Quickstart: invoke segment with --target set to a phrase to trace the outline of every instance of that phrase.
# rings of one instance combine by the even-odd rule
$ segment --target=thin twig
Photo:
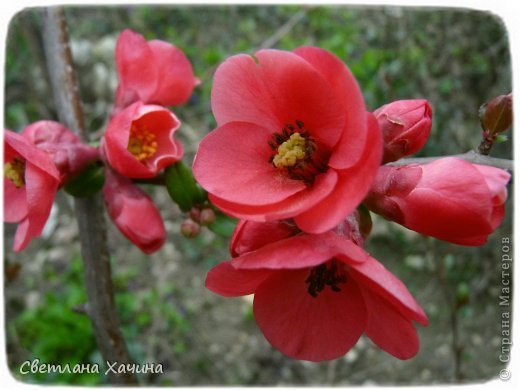
[[[131,360],[120,328],[120,324],[115,304],[109,253],[106,238],[106,228],[101,197],[98,195],[86,198],[75,198],[75,214],[78,221],[86,287],[88,299],[88,312],[98,347],[104,360],[111,363],[130,364]],[[45,53],[53,92],[60,121],[79,135],[85,142],[89,142],[89,135],[85,127],[75,72],[74,70],[63,7],[50,7],[43,10],[43,32]],[[119,384],[138,384],[137,378],[134,373],[129,372],[118,374],[110,372],[110,381]]]
[[[461,154],[449,156],[423,157],[415,158],[406,158],[395,161],[386,165],[393,166],[400,166],[412,164],[425,164],[436,160],[441,158],[448,157],[455,157],[477,164],[492,166],[503,169],[513,172],[513,161],[506,159],[498,158],[482,155],[478,153],[473,150],[468,151],[468,152]]]
[[[265,40],[257,47],[250,50],[245,53],[249,54],[253,54],[257,51],[261,49],[267,49],[272,47],[276,44],[296,26],[307,14],[308,8],[303,8],[295,14],[288,19],[285,23],[270,36]],[[201,83],[205,82],[212,76],[219,64],[213,66],[208,68],[200,78]]]
[[[274,34],[267,38],[260,46],[261,49],[265,49],[273,47],[276,44],[286,35],[302,20],[303,20],[307,13],[306,9],[302,9],[295,14],[284,23],[280,28],[276,30]]]
[[[454,362],[453,374],[454,380],[459,383],[463,381],[464,377],[462,370],[462,356],[464,348],[460,340],[459,329],[459,308],[455,301],[454,292],[453,292],[446,275],[446,271],[443,260],[436,254],[436,248],[433,239],[427,238],[428,245],[435,264],[436,275],[439,281],[440,287],[449,310],[450,324],[452,336],[451,343],[451,347],[453,355],[453,364]]]

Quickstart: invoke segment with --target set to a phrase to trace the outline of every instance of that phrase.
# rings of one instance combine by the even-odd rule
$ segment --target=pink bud
[[[377,119],[383,135],[384,141],[384,152],[383,163],[394,161],[418,151],[423,147],[430,133],[432,118],[432,111],[430,106],[426,100],[420,99],[415,100],[400,100],[384,105],[373,112]]]
[[[187,238],[193,238],[199,235],[200,231],[200,225],[196,222],[191,219],[186,219],[181,223],[180,230],[182,235]]]
[[[203,226],[208,226],[214,223],[216,219],[216,217],[215,213],[212,209],[208,208],[206,208],[201,210],[200,215],[200,224]]]
[[[500,224],[504,215],[507,192],[506,186],[510,178],[510,174],[504,170],[493,167],[475,164],[453,157],[439,159],[427,164],[396,167],[382,166],[379,171],[373,186],[365,202],[369,209],[414,231],[456,244],[475,246],[484,244],[489,236]]]
[[[22,135],[40,149],[47,153],[53,160],[60,173],[60,177],[61,185],[65,184],[69,179],[81,173],[88,165],[97,160],[99,156],[98,149],[84,144],[79,137],[70,130],[58,122],[47,120],[43,120],[31,124],[23,130]]]
[[[103,189],[103,193],[108,212],[111,218],[120,231],[131,241],[145,253],[149,254],[154,252],[161,248],[165,241],[166,237],[166,233],[163,221],[157,208],[149,196],[140,189],[130,180],[109,169],[106,169],[106,177]]]
[[[200,221],[201,211],[199,208],[194,207],[192,208],[191,208],[189,212],[189,216],[193,221],[198,222]]]

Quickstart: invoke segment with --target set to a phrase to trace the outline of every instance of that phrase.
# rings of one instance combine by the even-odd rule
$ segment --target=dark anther
[[[287,139],[291,138],[290,137],[289,133],[286,126],[285,128],[284,126],[282,133],[283,137]]]
[[[303,129],[304,127],[304,123],[302,121],[298,120],[295,121],[295,122],[299,129]]]
[[[295,128],[294,127],[292,124],[287,124],[286,126],[291,132],[294,131]]]
[[[277,133],[274,133],[274,138],[277,144],[280,145],[284,142],[286,141],[283,137],[283,136]]]
[[[328,285],[334,293],[342,291],[338,285],[347,281],[346,274],[340,270],[338,272],[336,261],[332,259],[327,269],[327,264],[322,264],[312,269],[305,282],[308,286],[307,291],[313,297],[317,297],[320,292]]]
[[[277,146],[274,142],[270,141],[268,141],[268,144],[272,150],[277,150]]]

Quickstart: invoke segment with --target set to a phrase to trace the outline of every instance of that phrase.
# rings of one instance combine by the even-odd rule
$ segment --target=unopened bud
[[[199,208],[195,207],[192,208],[191,208],[189,212],[189,216],[192,220],[196,222],[200,222],[201,212],[201,211]]]
[[[180,230],[182,235],[187,238],[193,238],[199,235],[200,231],[200,225],[196,222],[191,219],[186,219],[181,223]]]
[[[426,100],[422,99],[414,100],[400,100],[384,105],[373,112],[379,124],[383,136],[384,144],[384,150],[383,163],[395,161],[403,157],[414,153],[420,150],[426,142],[430,133],[432,120],[432,111],[430,106]]]
[[[204,208],[200,213],[200,224],[204,226],[208,226],[214,223],[216,219],[216,217],[215,213],[212,209],[208,208]]]
[[[512,125],[512,94],[497,96],[480,107],[479,114],[483,130],[487,132],[486,136],[493,136],[505,131]]]

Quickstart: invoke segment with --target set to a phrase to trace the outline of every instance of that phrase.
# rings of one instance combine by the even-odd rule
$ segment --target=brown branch
[[[79,227],[81,250],[84,266],[84,274],[88,300],[88,314],[92,324],[94,333],[98,347],[104,360],[111,363],[128,364],[132,362],[120,329],[120,324],[115,304],[113,286],[111,278],[110,258],[106,238],[106,228],[101,197],[99,193],[94,196],[86,198],[75,198],[75,212]],[[54,97],[59,118],[62,123],[81,136],[84,142],[89,142],[89,135],[85,127],[75,72],[74,70],[67,29],[63,8],[59,7],[52,7],[43,9],[43,26],[44,48]],[[137,377],[131,372],[120,374],[110,373],[110,379],[113,383],[124,384],[138,384]]]
[[[389,166],[400,166],[412,164],[423,164],[431,162],[441,158],[448,157],[455,157],[477,164],[492,166],[503,169],[513,172],[513,161],[511,160],[486,156],[478,153],[473,150],[466,152],[467,153],[450,156],[423,157],[415,158],[406,158],[393,162],[386,164]]]

